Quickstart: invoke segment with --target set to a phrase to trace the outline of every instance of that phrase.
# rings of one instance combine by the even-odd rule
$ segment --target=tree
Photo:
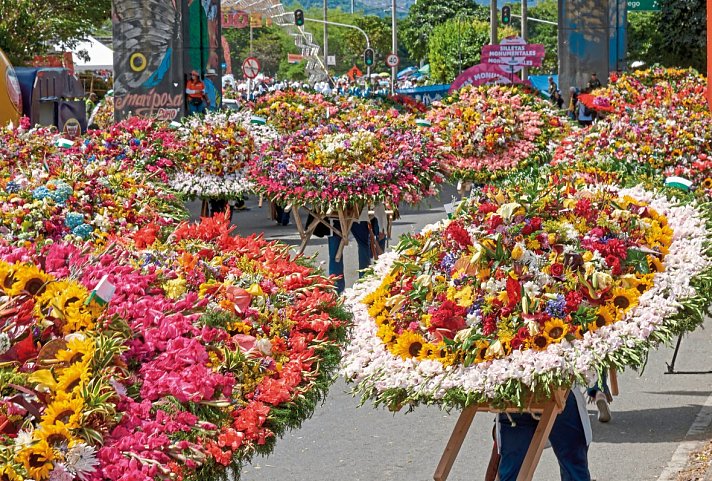
[[[19,65],[31,60],[34,55],[45,53],[48,46],[60,44],[71,47],[89,35],[93,29],[100,26],[110,15],[111,0],[54,0],[45,2],[26,0],[0,0],[0,47],[8,56],[13,63]]]
[[[421,0],[411,6],[408,15],[403,22],[401,33],[404,43],[411,56],[415,59],[423,59],[428,57],[429,37],[436,27],[457,16],[474,17],[484,20],[489,19],[489,10],[485,7],[479,5],[473,0]]]
[[[704,70],[706,66],[706,0],[659,0],[661,11],[653,15],[658,20],[657,27],[654,31],[653,48],[659,55],[658,62],[668,66],[693,67],[700,71]]]
[[[558,71],[558,30],[557,26],[538,22],[529,22],[528,35],[528,43],[544,44],[546,54],[541,67],[531,68],[530,74],[546,74]],[[555,22],[558,20],[558,0],[544,0],[537,3],[537,5],[528,9],[528,15],[533,18]],[[521,3],[519,7],[521,12]]]
[[[438,83],[449,83],[463,70],[480,62],[482,47],[490,42],[490,26],[489,22],[474,18],[465,18],[458,17],[449,20],[435,28],[430,36],[429,47],[430,76],[432,80]],[[511,27],[507,26],[498,30],[499,38],[517,34]]]
[[[628,47],[627,58],[630,63],[635,62],[642,62],[649,65],[661,62],[661,58],[660,53],[656,50],[662,43],[662,35],[658,28],[660,16],[657,12],[628,12],[627,15],[628,22],[627,27],[627,39]]]
[[[353,24],[364,30],[369,37],[371,45],[375,52],[375,65],[382,65],[385,58],[391,50],[391,25],[388,19],[381,18],[374,16],[355,17]],[[366,67],[363,60],[363,53],[366,48],[366,42],[363,34],[353,29],[346,29],[344,33],[344,63],[349,66],[358,65],[364,72]]]

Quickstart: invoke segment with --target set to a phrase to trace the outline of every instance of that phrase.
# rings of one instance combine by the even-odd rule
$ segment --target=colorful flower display
[[[551,142],[562,138],[567,132],[567,123],[552,110],[550,104],[519,87],[489,85],[476,88],[466,87],[442,102],[434,102],[433,107],[426,116],[434,131],[453,151],[453,161],[451,172],[453,179],[484,182],[500,178],[519,168],[546,163],[550,156]]]
[[[210,113],[200,117],[195,116],[187,118],[178,130],[178,134],[185,146],[181,161],[177,163],[177,171],[170,181],[171,188],[190,197],[211,198],[233,198],[240,197],[247,191],[251,190],[251,184],[244,178],[244,167],[256,150],[254,140],[247,129],[239,122],[239,118],[225,113]]]
[[[402,238],[395,253],[383,255],[374,269],[374,275],[347,293],[347,305],[353,310],[356,325],[351,346],[347,349],[342,371],[362,395],[397,410],[405,404],[433,403],[460,407],[477,402],[523,404],[526,391],[547,395],[555,388],[590,381],[593,374],[605,366],[640,365],[647,349],[688,325],[701,323],[712,287],[712,260],[705,247],[710,235],[705,225],[707,214],[692,205],[680,205],[640,188],[626,190],[608,186],[581,188],[573,184],[555,182],[547,186],[487,187],[476,198],[462,204],[456,217],[426,228],[419,234]]]
[[[301,90],[287,89],[289,90],[279,90],[261,97],[256,101],[253,109],[255,114],[263,117],[278,131],[283,134],[295,133],[299,130],[311,128],[328,123],[330,117],[336,115],[338,109],[336,105],[319,94],[306,92]]]
[[[254,181],[256,190],[272,200],[281,204],[312,205],[324,212],[330,208],[341,209],[383,203],[394,207],[401,201],[416,203],[425,197],[434,194],[436,186],[443,181],[444,152],[440,143],[426,132],[395,125],[379,128],[368,122],[354,122],[345,126],[330,125],[304,130],[286,137],[264,149],[262,155],[250,166],[250,178]]]
[[[164,241],[157,226],[149,226],[134,234],[125,246],[112,245],[100,251],[58,242],[38,250],[0,246],[0,294],[3,300],[0,358],[0,468],[7,479],[59,479],[152,481],[158,478],[220,479],[228,466],[237,469],[256,452],[270,452],[276,437],[308,416],[326,392],[338,360],[346,316],[330,281],[304,262],[291,258],[286,247],[255,237],[232,237],[227,216],[204,220],[200,225],[180,225]],[[107,281],[116,288],[112,296],[101,297]]]

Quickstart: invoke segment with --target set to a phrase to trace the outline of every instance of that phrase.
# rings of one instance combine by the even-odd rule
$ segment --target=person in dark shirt
[[[587,91],[589,92],[593,91],[593,90],[601,87],[602,85],[595,72],[593,72],[588,82],[587,87]]]

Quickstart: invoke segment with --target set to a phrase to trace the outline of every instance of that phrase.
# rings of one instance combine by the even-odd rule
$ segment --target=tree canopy
[[[88,35],[110,16],[111,0],[61,0],[43,1],[21,0],[0,0],[0,47],[15,65],[21,65],[32,59],[34,55],[45,53],[48,45],[63,44],[70,46]]]
[[[401,33],[404,43],[412,58],[417,60],[428,57],[429,49],[429,38],[435,27],[444,23],[458,16],[469,18],[489,19],[489,9],[476,3],[472,0],[421,0],[411,6],[408,16],[403,21]]]

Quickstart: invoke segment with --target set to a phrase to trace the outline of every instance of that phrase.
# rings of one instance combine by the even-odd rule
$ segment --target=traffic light
[[[508,6],[503,6],[501,11],[502,17],[501,19],[503,24],[506,25],[510,24],[511,20],[511,8]]]
[[[373,49],[369,48],[366,48],[364,52],[364,61],[367,66],[372,66],[374,62],[374,53]]]
[[[303,26],[304,24],[304,14],[303,10],[299,9],[298,9],[294,11],[294,15],[295,25],[298,26]]]

